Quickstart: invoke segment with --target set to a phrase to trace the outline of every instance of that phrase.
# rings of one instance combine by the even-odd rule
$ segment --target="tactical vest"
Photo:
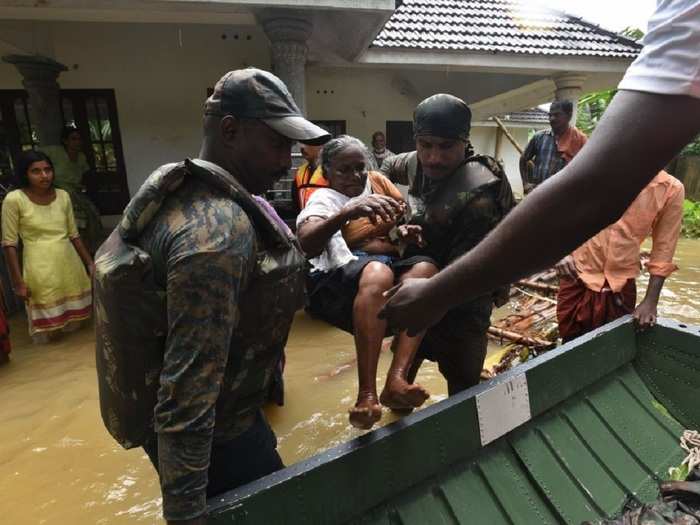
[[[153,434],[153,413],[156,402],[167,330],[167,299],[165,290],[156,283],[151,256],[137,245],[138,237],[160,208],[167,196],[193,177],[222,192],[240,206],[253,224],[256,234],[256,263],[247,287],[239,304],[239,322],[232,339],[241,352],[228,360],[224,383],[221,387],[220,401],[229,406],[217,406],[217,411],[230,417],[249,415],[264,403],[272,372],[281,357],[294,314],[303,304],[303,280],[305,259],[295,240],[284,231],[227,172],[209,162],[194,160],[164,166],[151,175],[128,206],[119,225],[100,248],[95,256],[96,361],[102,418],[110,434],[126,449],[141,445]],[[234,387],[236,396],[226,396],[226,392]]]
[[[463,161],[461,165],[445,180],[436,185],[435,191],[426,199],[421,186],[426,183],[426,178],[418,168],[418,159],[416,151],[406,155],[405,166],[409,187],[409,203],[413,216],[424,216],[424,222],[443,224],[450,219],[444,215],[452,209],[458,209],[460,200],[484,187],[498,185],[498,194],[496,198],[501,211],[504,216],[516,205],[509,182],[501,164],[493,158],[485,155],[473,155]]]
[[[420,225],[423,229],[423,236],[428,244],[426,248],[421,250],[411,247],[405,252],[406,257],[420,253],[432,256],[440,264],[449,264],[454,257],[462,254],[458,241],[451,232],[465,232],[465,224],[455,224],[462,221],[466,203],[482,191],[489,191],[498,207],[497,214],[499,220],[507,214],[516,204],[506,175],[500,164],[491,157],[480,155],[473,155],[463,161],[461,165],[451,174],[439,181],[433,181],[426,177],[420,168],[416,152],[410,152],[397,159],[393,168],[395,176],[404,176],[408,183],[408,199],[410,210],[409,223]],[[452,245],[452,249],[443,248]]]

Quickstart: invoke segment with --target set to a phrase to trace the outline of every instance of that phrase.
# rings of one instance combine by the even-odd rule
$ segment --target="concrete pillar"
[[[279,12],[272,12],[261,17],[263,29],[271,42],[272,64],[272,70],[287,86],[302,113],[306,114],[306,74],[305,70],[308,51],[307,43],[312,31],[312,23],[295,13]]]
[[[585,75],[570,73],[565,73],[552,77],[556,87],[555,94],[555,100],[570,100],[573,104],[573,109],[572,124],[576,123],[577,104],[582,92],[582,87],[585,80]]]
[[[2,57],[3,61],[14,65],[23,77],[23,85],[27,92],[30,105],[30,118],[36,130],[41,145],[51,145],[60,144],[60,136],[63,124],[60,102],[60,88],[57,80],[60,73],[67,70],[66,66],[48,57],[40,55],[10,55]]]

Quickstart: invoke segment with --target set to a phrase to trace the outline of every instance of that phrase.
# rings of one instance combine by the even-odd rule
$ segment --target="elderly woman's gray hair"
[[[372,168],[370,153],[366,145],[360,140],[355,137],[348,135],[341,135],[330,140],[324,146],[321,155],[321,163],[323,176],[327,178],[327,174],[330,169],[330,166],[335,156],[341,153],[346,149],[350,147],[356,147],[361,150],[366,160],[368,170]]]

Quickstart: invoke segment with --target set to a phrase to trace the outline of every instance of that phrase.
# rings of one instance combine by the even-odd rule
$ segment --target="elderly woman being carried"
[[[430,395],[422,386],[408,383],[406,376],[424,333],[411,338],[404,332],[398,334],[392,363],[381,395],[377,397],[376,378],[378,358],[387,329],[386,321],[379,319],[378,314],[385,301],[383,293],[406,278],[431,277],[439,269],[431,258],[420,256],[403,259],[400,255],[403,246],[409,243],[422,244],[420,226],[400,224],[408,209],[400,192],[386,177],[376,172],[369,172],[369,151],[359,139],[345,135],[333,139],[324,146],[321,161],[323,175],[328,181],[330,187],[317,189],[297,219],[297,234],[302,247],[311,259],[311,270],[308,277],[309,309],[311,314],[353,334],[357,353],[359,386],[356,404],[350,410],[350,421],[353,426],[364,429],[371,428],[381,417],[381,404],[400,411],[421,406]]]

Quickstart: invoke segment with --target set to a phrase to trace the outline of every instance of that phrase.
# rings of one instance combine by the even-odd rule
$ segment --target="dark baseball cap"
[[[205,102],[204,111],[205,115],[231,115],[241,118],[256,119],[260,120],[277,132],[290,139],[301,142],[316,145],[326,143],[332,137],[327,131],[304,118],[284,83],[277,77],[269,72],[254,68],[248,68],[228,72],[217,82],[213,93]]]
[[[414,131],[416,136],[429,135],[451,139],[468,140],[471,124],[471,111],[465,102],[460,98],[447,94],[436,94],[419,103],[414,113]]]

